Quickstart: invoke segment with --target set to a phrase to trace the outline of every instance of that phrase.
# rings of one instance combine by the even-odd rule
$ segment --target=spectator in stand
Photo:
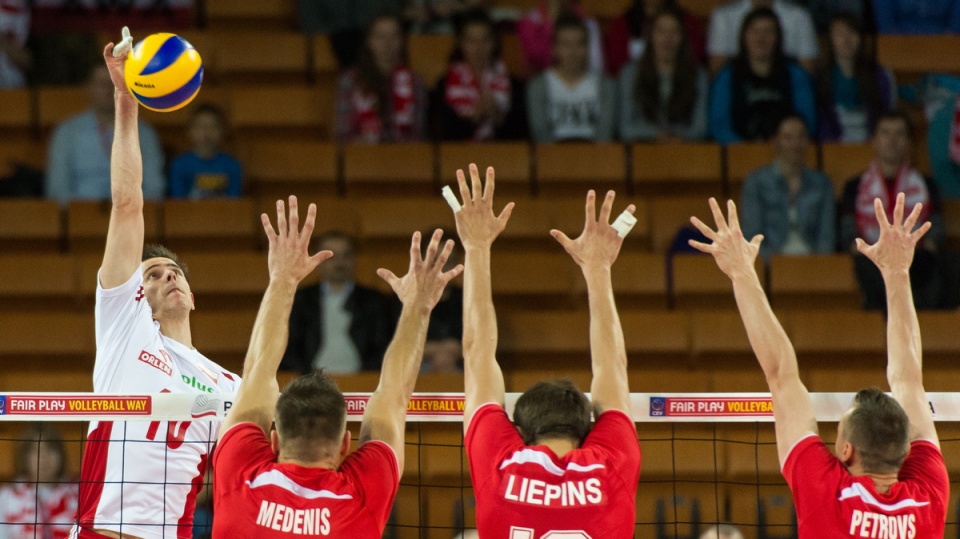
[[[537,142],[552,142],[568,140],[585,140],[601,142],[612,140],[616,124],[616,83],[601,73],[590,69],[588,65],[587,51],[588,31],[581,19],[573,14],[564,14],[555,22],[554,37],[554,51],[555,65],[541,74],[530,83],[527,94],[527,107],[532,137]]]
[[[321,283],[299,289],[295,296],[290,319],[289,341],[280,368],[305,374],[319,368],[329,374],[347,374],[365,370],[379,370],[392,333],[389,299],[378,291],[355,283],[356,254],[354,240],[343,231],[329,231],[319,237],[316,250],[331,250],[335,255],[320,266]]]
[[[659,12],[653,17],[649,41],[639,61],[630,63],[622,71],[619,79],[620,113],[620,137],[625,142],[643,141],[672,142],[702,139],[706,133],[707,100],[709,88],[709,79],[706,71],[695,63],[683,25],[683,15],[677,10],[667,9]]]
[[[47,198],[53,199],[65,204],[72,200],[109,200],[111,196],[110,177],[110,161],[113,139],[114,115],[114,86],[107,68],[101,63],[92,69],[88,81],[91,100],[91,108],[61,123],[54,131],[48,152],[45,189]],[[166,191],[163,170],[164,158],[157,134],[153,128],[141,120],[139,124],[139,135],[143,167],[143,198],[154,200],[161,199]]]
[[[798,113],[805,119],[809,132],[815,132],[816,124],[815,97],[809,76],[797,63],[783,55],[781,22],[771,8],[756,8],[747,15],[740,30],[740,47],[738,55],[719,72],[712,85],[709,109],[710,132],[716,141],[723,144],[745,141],[766,140],[773,136],[781,119],[791,113]]]
[[[960,95],[956,99],[951,100],[939,109],[933,117],[928,128],[928,149],[933,176],[944,199],[960,199]]]
[[[67,539],[74,521],[79,490],[76,480],[70,477],[66,469],[66,454],[61,434],[53,425],[39,422],[28,426],[14,449],[14,481],[0,486],[0,523],[0,538],[9,539],[31,538],[54,539]]]
[[[715,9],[711,15],[708,33],[707,49],[710,60],[710,70],[716,73],[734,56],[738,53],[737,35],[742,36],[742,25],[750,13],[760,8],[771,9],[778,19],[782,33],[781,40],[783,53],[797,60],[806,70],[813,72],[818,55],[817,34],[810,14],[802,7],[786,0],[734,0]]]
[[[401,20],[394,16],[380,16],[373,21],[367,31],[365,43],[355,66],[340,77],[337,110],[337,135],[340,143],[359,142],[373,144],[388,142],[407,142],[425,139],[426,95],[422,80],[407,64],[404,33]]]
[[[365,32],[378,17],[389,15],[399,16],[401,12],[401,0],[297,0],[300,26],[303,31],[310,34],[316,33],[327,34],[340,68],[344,71],[354,66],[363,47]]]
[[[874,19],[872,8],[872,0],[802,0],[797,3],[807,9],[813,18],[817,33],[823,35],[827,34],[832,20],[835,15],[842,13],[848,13],[854,16],[860,23],[866,34],[875,34]]]
[[[604,70],[604,62],[601,30],[596,20],[586,16],[580,5],[578,0],[541,0],[537,7],[516,23],[516,31],[525,63],[532,73],[538,73],[554,65],[553,51],[554,35],[554,25],[560,16],[569,12],[581,18],[588,31],[589,64],[591,69],[600,72]]]
[[[27,80],[26,73],[31,69],[33,62],[32,53],[25,47],[29,35],[31,15],[28,0],[0,0],[0,88],[17,88],[26,86]]]
[[[735,526],[728,524],[720,524],[716,526],[712,526],[703,532],[699,537],[699,539],[744,539],[742,532]]]
[[[189,123],[188,133],[193,149],[174,159],[170,166],[169,177],[170,197],[175,198],[187,198],[196,199],[220,197],[239,197],[242,193],[242,167],[237,160],[223,150],[227,126],[226,117],[221,109],[212,104],[202,104],[193,109]]]
[[[953,0],[872,0],[876,23],[877,32],[881,34],[913,34],[918,35],[941,34],[955,34],[960,33],[960,2]]]
[[[682,21],[683,33],[697,63],[703,64],[705,57],[706,28],[703,20],[680,7],[675,0],[633,0],[627,11],[611,22],[606,39],[606,66],[609,73],[617,76],[627,64],[640,59],[647,45],[648,38],[653,30],[655,18],[660,11],[679,11]]]
[[[432,95],[434,132],[441,140],[471,140],[476,141],[521,139],[527,136],[523,84],[511,76],[500,54],[500,41],[495,25],[484,10],[471,10],[462,17],[457,29],[457,48],[452,55],[449,68]]]
[[[857,250],[855,241],[858,237],[871,245],[877,241],[880,232],[873,201],[879,197],[888,219],[890,219],[899,193],[905,194],[905,208],[912,209],[918,202],[923,204],[917,227],[928,221],[933,225],[917,246],[910,272],[915,304],[918,309],[931,309],[941,307],[941,289],[943,282],[941,277],[940,256],[943,250],[944,224],[936,185],[910,165],[909,158],[913,133],[911,123],[907,115],[900,111],[884,112],[877,118],[873,139],[876,155],[863,174],[847,181],[840,205],[839,239],[841,249],[850,249],[854,257],[854,266],[861,293],[864,309],[882,310],[886,304],[884,283],[879,271],[874,264]]]
[[[824,174],[807,166],[809,139],[804,119],[792,113],[782,119],[773,142],[774,161],[747,175],[743,186],[740,205],[741,225],[744,237],[751,238],[758,234],[765,235],[760,250],[761,257],[768,263],[772,255],[804,255],[833,253],[836,247],[835,204],[832,181]]]
[[[404,16],[409,24],[409,32],[420,34],[450,34],[454,33],[457,19],[465,13],[478,8],[485,8],[488,0],[407,0],[404,10]]]
[[[877,115],[895,108],[897,87],[892,72],[878,65],[873,57],[866,49],[866,37],[859,21],[853,14],[841,13],[834,16],[830,24],[828,46],[825,60],[816,77],[819,109],[819,137],[821,141],[837,141],[847,143],[861,143],[869,140]]]

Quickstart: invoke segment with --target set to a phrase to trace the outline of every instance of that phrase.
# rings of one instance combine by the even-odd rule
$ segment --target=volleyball
[[[188,41],[174,34],[166,33],[156,33],[139,42],[132,50],[125,61],[125,79],[128,90],[137,101],[147,109],[160,112],[170,112],[181,108],[193,100],[199,91],[203,77],[202,61],[200,55]]]

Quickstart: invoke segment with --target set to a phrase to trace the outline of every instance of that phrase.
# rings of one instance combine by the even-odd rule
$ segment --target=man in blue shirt
[[[212,105],[204,104],[195,108],[190,120],[188,133],[192,144],[192,150],[177,157],[170,165],[170,197],[175,198],[188,198],[195,199],[217,197],[239,197],[242,193],[242,167],[234,157],[224,152],[222,148],[226,130],[226,120],[222,110]]]

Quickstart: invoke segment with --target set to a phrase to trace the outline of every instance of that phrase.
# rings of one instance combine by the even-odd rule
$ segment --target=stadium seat
[[[248,142],[240,153],[240,157],[245,166],[245,174],[249,179],[247,191],[263,198],[285,198],[292,193],[304,200],[317,198],[321,195],[329,195],[337,192],[338,158],[336,146],[331,143],[308,140],[295,140],[260,140]]]
[[[516,368],[549,368],[556,369],[562,366],[559,362],[559,356],[573,356],[579,359],[569,367],[579,367],[585,354],[589,353],[589,319],[586,310],[567,311],[563,310],[526,310],[510,309],[498,311],[499,339],[499,353],[516,358]],[[534,356],[547,356],[549,361],[543,362],[543,358]],[[536,363],[534,359],[540,359],[541,363]],[[496,276],[493,282],[497,283]]]
[[[745,539],[767,539],[796,537],[796,520],[792,494],[777,470],[776,475],[760,478],[761,484],[730,484],[726,486],[731,506],[730,521],[739,527],[744,533]],[[756,477],[744,478],[751,482],[756,482]]]
[[[111,205],[109,201],[73,201],[68,204],[66,215],[68,247],[72,253],[85,253],[94,252],[102,254],[105,244],[111,212]],[[145,243],[156,243],[159,238],[159,207],[157,202],[146,201],[143,208]]]
[[[566,379],[572,381],[582,392],[589,392],[592,378],[590,360],[589,355],[584,355],[580,365],[571,364],[569,369],[560,369],[532,370],[520,368],[504,373],[507,392],[523,393],[539,382]]]
[[[450,185],[459,198],[456,173],[461,168],[469,181],[468,165],[472,163],[477,165],[484,179],[487,166],[493,166],[496,172],[496,185],[498,193],[513,194],[529,193],[531,188],[532,169],[531,164],[531,146],[525,142],[493,142],[484,144],[472,143],[443,143],[439,145],[439,177],[441,185]],[[507,202],[504,198],[498,196],[498,199]]]
[[[242,373],[244,357],[246,354],[257,311],[256,307],[245,309],[209,309],[199,308],[191,314],[191,322],[193,333],[193,345],[206,356],[214,360],[224,368],[238,374]]]
[[[410,66],[415,72],[421,76],[428,89],[433,88],[446,72],[450,57],[455,47],[455,39],[453,35],[437,34],[413,34],[408,37],[407,44],[407,50]]]
[[[285,31],[252,30],[243,32],[231,31],[222,31],[215,34],[217,45],[217,58],[215,80],[221,84],[254,83],[268,80],[273,84],[284,82],[297,83],[306,82],[308,65],[307,60],[308,39],[301,33],[293,30]]]
[[[469,467],[463,447],[463,423],[436,423],[419,425],[420,433],[419,464],[420,474],[419,479],[425,484],[432,485],[469,486]]]
[[[347,191],[352,194],[365,192],[381,194],[392,193],[402,193],[406,195],[437,193],[435,178],[435,158],[433,146],[427,143],[398,143],[377,145],[359,144],[350,144],[344,147],[343,163],[343,172]]]
[[[501,54],[504,62],[510,74],[521,81],[528,80],[530,75],[530,70],[523,57],[522,50],[518,37],[515,33],[505,33],[501,35]]]
[[[874,158],[875,154],[872,144],[867,143],[859,144],[826,143],[821,146],[823,170],[833,183],[836,197],[841,197],[846,182],[853,177],[860,175]]]
[[[960,73],[960,63],[954,55],[945,53],[945,51],[957,50],[960,45],[960,36],[950,35],[878,35],[877,40],[877,61],[882,65],[893,71],[898,76],[898,80],[927,73]]]
[[[233,250],[254,249],[265,240],[259,218],[252,199],[212,199],[208,200],[167,200],[163,207],[163,237],[168,247],[174,250],[207,250],[211,249],[220,251]]]
[[[0,199],[0,250],[7,252],[14,249],[19,250],[28,250],[34,253],[57,249],[60,242],[61,236],[61,223],[60,208],[56,202],[44,200],[16,199]]]
[[[960,200],[956,199],[945,199],[941,201],[948,247],[954,250],[960,250]]]
[[[606,189],[614,189],[623,194],[627,191],[626,176],[626,165],[623,145],[612,143],[601,144],[587,143],[538,144],[535,149],[536,163],[536,175],[538,188],[544,193],[559,192],[585,192],[588,188],[596,189],[601,199]]]
[[[13,174],[17,165],[25,165],[42,171],[46,164],[46,155],[44,143],[32,140],[26,137],[19,137],[11,140],[4,140],[0,146],[0,178],[4,178]]]
[[[495,295],[503,297],[509,306],[512,300],[517,306],[532,303],[542,308],[570,305],[574,295],[573,279],[582,279],[579,271],[566,253],[562,252],[549,253],[545,252],[534,253],[522,252],[496,252],[491,258],[492,288]]]
[[[251,29],[293,29],[295,25],[295,4],[288,0],[206,0],[205,7],[206,23],[213,28],[228,28],[232,30]]]
[[[89,364],[85,361],[80,365],[70,365],[64,364],[64,368],[39,368],[28,366],[6,369],[0,376],[0,387],[3,387],[5,392],[89,392],[93,390],[92,383],[92,372],[93,360],[91,357]],[[78,428],[75,423],[74,429]],[[77,434],[75,430],[72,434]]]
[[[463,518],[458,509],[472,499],[472,492],[469,488],[469,477],[466,481],[467,485],[463,487],[447,486],[448,487],[438,486],[428,483],[420,488],[421,498],[420,508],[424,527],[420,537],[431,539],[446,539],[455,535],[458,524],[458,520]]]
[[[52,87],[42,87],[38,89],[38,114],[39,124],[46,134],[50,129],[68,118],[85,110],[89,105],[90,100],[88,88],[84,85],[78,86]]]
[[[622,308],[629,306],[636,307],[665,308],[667,304],[667,294],[665,270],[665,259],[662,255],[637,252],[632,250],[622,249],[618,258],[612,269],[613,284],[618,305]],[[579,290],[586,291],[585,281],[581,279],[574,283]]]
[[[872,357],[886,353],[886,337],[885,326],[880,312],[867,312],[860,310],[818,309],[816,310],[792,311],[786,319],[786,327],[798,355],[805,355],[825,359],[841,357],[847,360],[858,355]]]
[[[409,259],[408,248],[411,235],[416,231],[420,231],[422,235],[428,236],[438,227],[448,228],[455,235],[455,227],[451,210],[439,197],[428,199],[417,197],[401,198],[397,197],[383,198],[370,197],[356,200],[359,209],[360,221],[360,237],[366,247],[382,247],[386,250],[394,251],[405,259]]]
[[[700,144],[636,144],[631,147],[632,161],[632,176],[636,192],[641,195],[656,194],[676,194],[683,193],[688,195],[701,191],[706,197],[721,193],[722,170],[720,145],[710,143]]]
[[[771,261],[770,272],[770,290],[771,302],[778,308],[857,308],[860,304],[859,290],[854,274],[852,257],[848,254],[837,255],[789,256],[774,256]]]
[[[82,313],[63,310],[47,312],[0,312],[0,356],[8,358],[7,361],[24,361],[29,357],[35,356],[69,358],[71,367],[75,368],[80,365],[92,366],[94,354],[94,313],[91,309]]]
[[[257,307],[269,281],[266,252],[238,252],[208,253],[191,253],[188,257],[184,257],[184,262],[189,268],[191,289],[200,305],[209,304],[209,297],[220,297],[230,299],[239,299],[244,298],[253,299],[252,307]]]
[[[722,363],[715,361],[703,364],[711,368],[721,365],[725,368],[731,368],[738,365],[751,365],[756,363],[740,315],[736,309],[724,309],[722,310],[699,310],[691,312],[692,349],[695,357],[712,358],[733,358],[745,360],[741,362],[726,361]],[[735,391],[737,388],[727,388],[726,391]]]
[[[772,423],[727,423],[717,426],[718,444],[723,445],[723,454],[726,460],[724,466],[726,478],[737,480],[754,480],[759,477],[766,479],[780,477],[780,471],[775,434]],[[758,365],[756,370],[760,370]]]
[[[924,359],[935,357],[944,359],[957,357],[960,353],[960,342],[957,338],[957,329],[960,325],[960,311],[922,311],[918,313],[923,344]],[[925,367],[931,366],[928,361]]]
[[[618,17],[628,10],[631,6],[631,0],[583,0],[581,3],[585,14],[599,19],[608,20]]]
[[[735,301],[730,280],[718,267],[712,256],[697,253],[695,254],[679,254],[673,257],[672,283],[673,287],[671,291],[674,305],[681,308],[691,307],[704,308],[721,307],[725,308],[735,306]],[[761,283],[765,281],[762,263],[757,261],[757,270]]]
[[[673,359],[688,357],[690,345],[687,316],[682,312],[653,309],[633,309],[627,310],[619,308],[628,356],[640,355],[669,361]],[[649,390],[665,390],[649,385]],[[681,367],[672,362],[669,367]],[[645,367],[656,367],[645,363]]]
[[[326,80],[335,80],[339,75],[339,66],[331,44],[329,39],[326,35],[318,34],[311,37],[311,62],[314,78]]]
[[[495,248],[520,249],[539,252],[554,252],[561,247],[548,235],[550,230],[557,227],[556,217],[564,208],[568,208],[571,200],[566,198],[558,199],[531,196],[524,194],[509,194],[509,185],[507,193],[502,193],[498,184],[494,204],[498,213],[509,202],[515,202],[515,208],[505,229],[498,238]],[[583,227],[582,200],[578,198],[572,201],[575,205],[580,206],[579,228]],[[452,188],[460,199],[459,192],[455,184]],[[573,230],[565,230],[569,234],[574,234]]]
[[[636,510],[637,525],[635,529],[636,537],[655,538],[696,539],[698,531],[705,530],[707,526],[722,519],[720,513],[727,504],[725,489],[698,480],[690,482],[672,480],[668,478],[650,479],[646,465],[647,450],[644,445],[644,465],[641,472],[641,484],[638,490]],[[699,459],[704,460],[702,456],[691,454],[686,459],[677,461],[685,464]]]
[[[69,256],[58,254],[14,254],[2,253],[0,257],[0,310],[13,311],[21,305],[20,300],[41,300],[44,307],[56,309],[69,305],[69,300],[75,291],[75,268],[73,259]]]
[[[230,88],[231,122],[237,132],[238,138],[252,131],[262,137],[279,134],[286,135],[286,138],[328,136],[332,131],[334,108],[334,92],[332,87],[322,85],[316,86],[289,84],[275,85],[241,85]]]
[[[4,140],[3,145],[9,144],[7,139],[20,139],[29,135],[33,127],[34,115],[34,102],[31,89],[23,88],[21,89],[6,89],[0,90],[0,103],[4,103],[0,110],[0,135]]]
[[[666,253],[680,229],[686,227],[693,227],[690,223],[690,217],[695,215],[708,224],[712,225],[712,217],[706,197],[657,197],[652,199],[650,205],[650,219],[651,227],[650,231],[652,248],[655,253]]]

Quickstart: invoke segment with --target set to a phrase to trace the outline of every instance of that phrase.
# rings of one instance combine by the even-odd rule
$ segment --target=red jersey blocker
[[[852,476],[817,435],[811,434],[798,442],[791,450],[783,466],[783,473],[792,491],[798,519],[799,538],[847,539],[852,537],[878,539],[938,539],[943,537],[949,497],[949,481],[943,457],[936,445],[926,440],[916,440],[911,443],[909,453],[898,474],[898,480],[885,495],[878,493],[870,476]]]
[[[229,539],[254,536],[267,539],[289,538],[296,535],[342,537],[352,539],[378,539],[382,537],[398,487],[400,478],[395,454],[390,446],[380,441],[368,441],[346,457],[337,470],[304,467],[294,464],[277,462],[269,440],[259,425],[252,423],[239,423],[224,434],[214,454],[214,510],[219,516],[213,535],[214,539]]]
[[[635,501],[639,478],[641,455],[635,424],[627,414],[618,410],[609,410],[601,414],[580,448],[558,457],[546,446],[526,446],[501,405],[489,403],[480,407],[470,421],[465,442],[476,499],[478,533],[485,539],[630,539],[635,535]]]

